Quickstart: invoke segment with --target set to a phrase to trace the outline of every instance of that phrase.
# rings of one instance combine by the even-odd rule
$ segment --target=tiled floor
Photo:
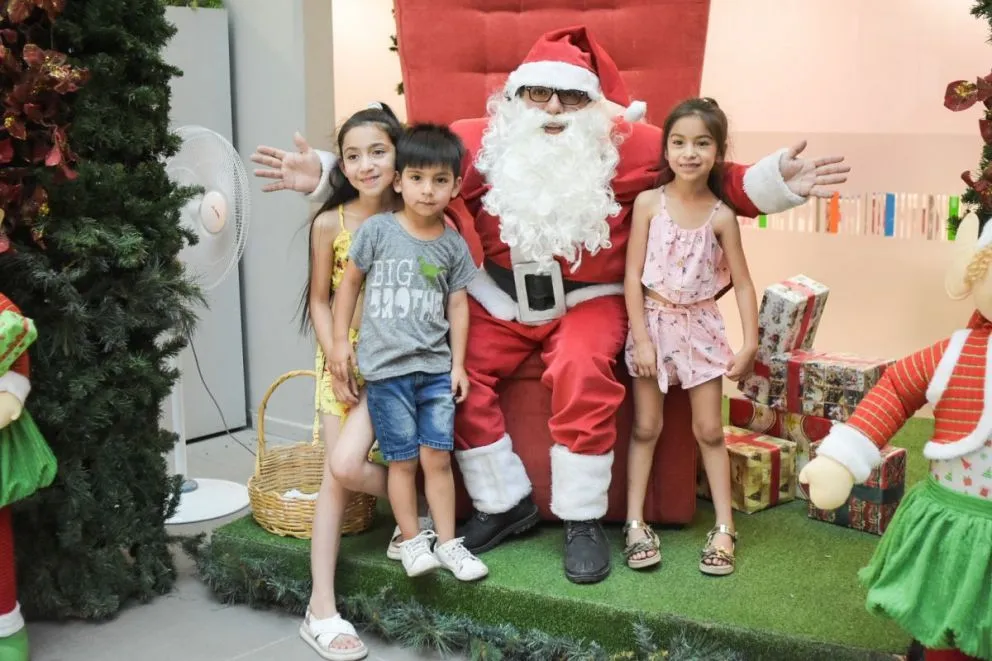
[[[298,637],[298,617],[279,612],[254,610],[245,606],[226,606],[216,601],[208,589],[194,576],[192,562],[180,550],[176,555],[179,578],[175,591],[148,604],[129,606],[110,622],[31,623],[28,627],[34,661],[319,661],[319,657]],[[234,434],[241,445],[227,436],[194,443],[189,446],[189,468],[194,476],[234,480],[245,484],[253,469],[253,456],[247,448],[255,448],[254,432],[250,430]],[[368,636],[362,636],[370,650],[369,661],[418,661],[441,658],[436,655],[415,653]],[[192,533],[211,529],[243,514],[206,523],[170,528],[177,533]],[[448,658],[461,661],[464,657]]]

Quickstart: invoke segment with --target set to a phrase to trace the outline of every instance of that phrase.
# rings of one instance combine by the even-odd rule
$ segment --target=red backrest
[[[632,98],[648,102],[647,122],[659,124],[678,101],[699,94],[710,0],[492,0],[395,0],[398,42],[408,120],[446,123],[485,115],[487,97],[502,86],[509,72],[518,66],[538,37],[546,31],[583,23],[616,62]]]

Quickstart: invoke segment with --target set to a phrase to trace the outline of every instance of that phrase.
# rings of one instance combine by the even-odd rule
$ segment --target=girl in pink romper
[[[757,349],[758,312],[756,295],[743,251],[736,213],[720,199],[719,170],[726,152],[727,119],[712,99],[692,99],[679,105],[664,123],[664,151],[662,170],[669,183],[640,194],[635,201],[626,265],[625,292],[630,324],[624,355],[633,380],[635,419],[628,464],[628,504],[625,553],[628,566],[637,570],[660,563],[659,537],[643,522],[643,507],[656,444],[662,425],[663,398],[669,387],[677,385],[688,391],[692,409],[692,424],[710,486],[717,524],[708,534],[699,565],[700,572],[721,576],[734,572],[736,536],[732,517],[729,456],[724,442],[722,415],[722,377],[737,381],[751,371]],[[744,346],[736,355],[730,347],[716,300],[732,283],[742,318]]]

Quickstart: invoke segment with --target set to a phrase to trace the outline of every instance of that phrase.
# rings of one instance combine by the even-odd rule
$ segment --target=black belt
[[[554,307],[554,294],[551,275],[528,274],[524,276],[527,293],[531,309],[537,311],[549,310]],[[501,290],[517,302],[516,286],[513,271],[502,267],[487,258],[483,263],[486,271]],[[597,283],[580,282],[563,279],[563,289],[566,294],[595,284]]]

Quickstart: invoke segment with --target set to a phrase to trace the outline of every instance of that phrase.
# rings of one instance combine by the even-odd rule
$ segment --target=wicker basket
[[[315,417],[311,441],[284,446],[267,447],[265,440],[265,411],[269,398],[280,385],[293,377],[306,376],[316,379],[316,373],[311,370],[295,370],[282,375],[268,388],[260,404],[258,418],[258,448],[254,475],[249,479],[247,487],[253,516],[261,527],[276,535],[311,539],[316,499],[286,498],[284,494],[294,489],[306,494],[317,494],[323,477],[325,449],[319,435],[319,416]],[[363,532],[371,528],[377,499],[366,494],[352,493],[349,498],[342,523],[342,534],[354,534]]]

